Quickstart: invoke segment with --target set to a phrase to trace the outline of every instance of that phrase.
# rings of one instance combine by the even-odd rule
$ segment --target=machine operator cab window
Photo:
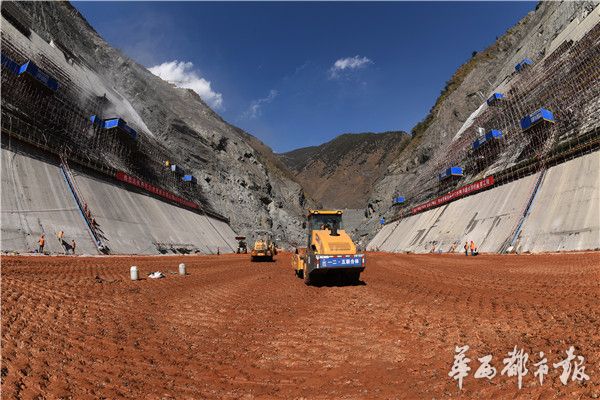
[[[343,229],[342,218],[342,213],[337,213],[335,214],[310,214],[308,218],[308,239],[310,243],[312,235],[312,230],[324,230],[328,231],[331,236],[339,236],[338,230]]]
[[[309,231],[316,230],[329,230],[330,232],[337,231],[343,229],[342,222],[342,214],[312,214],[309,218],[308,225]]]
[[[268,242],[269,237],[268,233],[264,232],[260,231],[262,232],[257,232],[255,233],[256,241]]]

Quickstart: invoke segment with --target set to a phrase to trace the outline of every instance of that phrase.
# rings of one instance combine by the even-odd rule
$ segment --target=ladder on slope
[[[83,198],[74,178],[71,170],[65,157],[60,156],[60,160],[61,162],[60,167],[66,182],[73,196],[81,214],[86,224],[89,233],[98,251],[102,253],[106,249],[94,225],[88,215],[89,209],[87,209],[87,204]]]

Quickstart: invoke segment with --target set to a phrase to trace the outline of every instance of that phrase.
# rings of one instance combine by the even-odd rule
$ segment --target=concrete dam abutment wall
[[[384,225],[367,247],[368,250],[423,253],[436,252],[462,252],[465,241],[474,241],[481,252],[500,252],[504,251],[539,252],[594,250],[600,248],[600,151],[595,151],[529,176],[455,201],[427,211]]]
[[[236,248],[235,233],[227,223],[207,215],[189,210],[161,200],[142,191],[135,190],[106,176],[74,166],[71,170],[73,180],[97,224],[96,232],[111,254],[154,254],[176,252],[197,252],[209,254],[233,252]],[[1,179],[2,183],[1,206],[1,234],[0,246],[2,251],[33,252],[42,233],[46,236],[45,251],[52,253],[64,253],[73,239],[77,243],[76,252],[80,254],[97,254],[98,250],[95,240],[77,203],[57,157],[15,140],[10,140],[3,134],[1,156],[2,164]],[[66,248],[57,238],[58,231],[63,231]]]

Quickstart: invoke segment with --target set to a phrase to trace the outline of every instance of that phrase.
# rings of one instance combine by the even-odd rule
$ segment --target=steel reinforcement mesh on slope
[[[79,81],[75,74],[71,74],[58,66],[48,57],[43,54],[31,54],[31,50],[23,48],[3,31],[1,46],[2,53],[20,65],[30,59],[34,59],[39,68],[59,81],[60,87],[55,93],[28,76],[18,76],[10,69],[2,67],[1,72],[2,96],[1,103],[2,125],[2,133],[29,143],[105,174],[112,175],[118,170],[122,170],[155,185],[171,191],[199,204],[204,212],[220,217],[210,206],[200,187],[187,184],[165,167],[164,160],[171,159],[166,150],[154,139],[145,134],[137,126],[133,126],[139,133],[136,141],[114,130],[105,130],[90,121],[90,115],[103,116],[103,110],[109,109],[110,105],[106,98],[97,95],[86,88],[84,83]]]
[[[392,221],[410,213],[410,208],[454,189],[487,176],[494,175],[497,182],[504,183],[521,178],[546,168],[549,164],[567,160],[599,148],[600,142],[600,24],[591,29],[579,42],[565,42],[550,55],[518,73],[513,73],[503,92],[504,98],[491,107],[486,105],[468,128],[454,139],[446,151],[437,153],[430,161],[422,166],[417,177],[407,186],[397,188],[397,192],[407,200],[388,221]],[[520,124],[521,119],[541,108],[548,109],[554,114],[555,123],[540,123],[524,131]],[[463,167],[464,177],[439,183],[438,174],[447,168],[454,165]],[[502,131],[502,137],[487,142],[476,150],[472,150],[472,145],[482,132],[486,133],[493,129]]]

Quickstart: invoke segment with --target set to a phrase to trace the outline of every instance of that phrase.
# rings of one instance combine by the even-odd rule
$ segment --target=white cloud
[[[330,69],[330,77],[335,78],[339,77],[340,73],[347,70],[347,71],[359,69],[364,68],[370,64],[373,64],[373,61],[366,57],[361,57],[358,55],[351,57],[341,58],[335,61],[334,65]]]
[[[248,119],[253,119],[258,118],[261,114],[261,107],[264,105],[272,102],[278,94],[278,90],[271,89],[267,97],[259,99],[253,100],[250,105],[248,109],[243,113],[242,117]]]
[[[193,62],[176,61],[167,62],[148,68],[151,73],[170,83],[175,84],[177,87],[191,89],[195,92],[207,103],[212,107],[216,109],[223,109],[223,98],[222,94],[212,90],[211,86],[211,82],[199,76],[197,72],[193,69]]]

